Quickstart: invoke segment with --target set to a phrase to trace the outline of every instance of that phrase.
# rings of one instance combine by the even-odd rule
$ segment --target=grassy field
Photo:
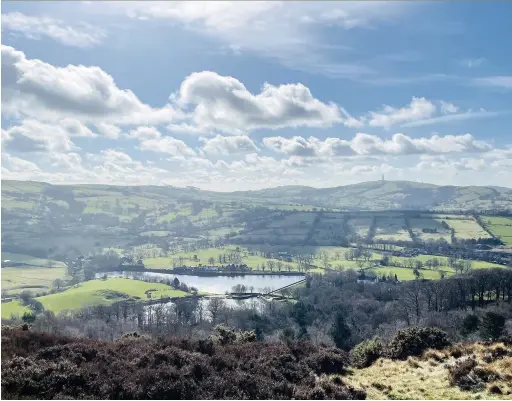
[[[390,274],[394,276],[396,274],[397,278],[401,281],[407,281],[417,279],[413,272],[413,269],[409,268],[393,267],[389,267],[379,267],[370,270],[374,272],[379,276],[387,276]],[[436,280],[441,278],[440,274],[436,271],[431,270],[421,269],[420,272],[425,279]],[[451,272],[446,275],[452,274]]]
[[[512,218],[500,217],[493,217],[481,216],[484,223],[491,232],[497,237],[506,245],[512,247]]]
[[[375,235],[375,240],[382,240],[411,241],[409,234],[405,227],[405,219],[402,217],[383,216],[377,218],[377,225]]]
[[[7,319],[11,317],[13,315],[17,316],[21,316],[26,312],[30,311],[29,307],[24,306],[18,301],[11,301],[13,302],[9,302],[1,303],[1,316],[3,319]]]
[[[391,261],[396,261],[402,263],[406,263],[411,260],[418,260],[425,263],[429,260],[436,259],[440,262],[441,270],[449,270],[448,263],[448,257],[443,256],[425,255],[420,255],[413,257],[394,257],[396,256],[391,257]],[[484,261],[471,260],[472,266],[473,269],[490,268],[504,268],[505,266]]]
[[[352,231],[358,235],[363,238],[365,238],[368,234],[369,229],[372,222],[372,217],[350,217],[348,221],[348,224]]]
[[[39,293],[48,291],[52,286],[53,281],[57,279],[63,279],[66,275],[66,269],[61,267],[52,268],[22,267],[15,267],[11,268],[1,268],[2,282],[2,290],[6,290],[8,294],[13,294],[18,293],[24,290],[28,290],[34,293]]]
[[[166,257],[148,258],[144,260],[145,266],[149,268],[160,268],[164,269],[173,267],[172,259],[179,259],[181,256],[184,260],[184,264],[188,266],[209,265],[208,261],[211,256],[215,260],[214,264],[219,266],[218,256],[235,251],[236,247],[237,246],[231,245],[220,248],[214,248],[200,249],[195,252],[179,252],[174,254],[170,254]],[[248,248],[240,246],[242,258],[242,263],[247,264],[250,268],[254,269],[258,268],[261,264],[265,264],[270,260],[278,263],[278,259],[270,259],[255,255],[250,255]],[[291,266],[293,271],[297,269],[297,264],[294,262],[283,262],[286,266]],[[197,255],[197,259],[193,258]],[[284,270],[288,270],[286,267]]]
[[[430,399],[459,400],[490,399],[511,399],[512,384],[504,378],[512,375],[512,357],[508,356],[497,359],[489,363],[484,362],[483,357],[492,353],[489,348],[498,347],[498,344],[488,347],[476,344],[464,346],[471,357],[475,359],[482,368],[488,371],[500,372],[488,384],[479,390],[465,391],[456,386],[452,386],[449,381],[449,367],[455,365],[455,358],[449,355],[447,351],[428,351],[420,358],[411,358],[405,361],[396,361],[382,358],[376,361],[372,366],[362,369],[352,369],[341,378],[346,384],[365,389],[368,399],[382,400],[393,399]],[[503,394],[496,394],[488,391],[492,385],[498,386]],[[440,362],[428,357],[429,353],[436,353],[437,358],[442,357],[444,361]]]
[[[144,236],[151,237],[164,237],[168,235],[169,235],[169,231],[147,231],[146,232],[142,232],[138,235]]]
[[[462,239],[481,238],[490,238],[489,234],[472,218],[470,218],[463,220],[446,220],[448,225],[455,230],[455,237]]]
[[[37,298],[42,303],[46,310],[50,310],[57,313],[67,309],[77,309],[99,305],[108,305],[120,301],[134,299],[147,300],[146,291],[152,290],[152,298],[169,297],[180,297],[189,295],[182,291],[176,290],[166,284],[154,283],[149,283],[138,280],[119,278],[110,278],[105,280],[101,279],[87,281],[65,291]]]
[[[411,227],[411,229],[418,238],[423,241],[433,240],[444,239],[449,243],[451,242],[451,234],[449,229],[443,227],[440,221],[432,218],[410,218],[409,220]],[[428,229],[438,231],[435,233],[424,233],[422,229]]]
[[[152,298],[168,297],[182,297],[190,294],[177,290],[165,284],[155,283],[149,283],[138,280],[119,278],[110,278],[105,280],[101,279],[87,281],[62,292],[35,298],[43,304],[45,310],[50,310],[57,314],[65,310],[71,310],[100,305],[109,305],[116,302],[126,300],[147,300],[146,291],[151,290],[151,294]],[[22,306],[17,300],[9,303],[2,303],[2,318],[9,318],[13,313],[20,315],[29,308]]]
[[[65,267],[65,264],[63,262],[40,258],[28,255],[20,254],[16,253],[2,252],[1,257],[3,261],[8,260],[11,262],[22,263],[26,265],[32,266],[51,267]]]

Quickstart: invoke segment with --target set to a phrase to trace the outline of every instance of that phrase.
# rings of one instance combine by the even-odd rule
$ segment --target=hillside
[[[129,335],[115,341],[105,341],[67,337],[2,326],[2,391],[4,398],[17,399],[276,399],[509,399],[512,392],[510,385],[512,349],[503,343],[489,344],[458,344],[442,349],[432,349],[406,360],[379,358],[370,367],[358,368],[351,366],[353,360],[348,353],[333,347],[317,346],[308,341],[266,342],[258,341],[252,332],[235,332],[222,327],[214,337],[202,340],[188,340],[170,337],[158,341],[137,335]]]
[[[210,202],[242,202],[255,205],[275,206],[289,204],[352,210],[426,209],[512,209],[512,189],[473,186],[469,187],[443,186],[406,181],[378,181],[328,188],[315,188],[303,186],[287,186],[251,191],[222,192],[204,191],[194,188],[181,188],[166,186],[119,186],[97,185],[53,185],[45,183],[2,180],[2,208],[10,209],[26,210],[44,206],[52,208],[65,208],[72,211],[73,207],[69,202],[72,193],[77,203],[89,203],[88,199],[95,198],[122,197],[124,202],[129,202],[143,209],[150,209],[156,201],[189,201],[200,200]]]
[[[2,245],[4,252],[26,254],[46,259],[56,259],[103,248],[123,248],[128,244],[137,245],[148,241],[148,237],[173,238],[185,241],[190,238],[197,240],[223,238],[227,235],[238,243],[276,242],[291,245],[317,244],[322,245],[344,245],[357,240],[371,240],[374,234],[376,240],[412,241],[434,239],[451,240],[449,232],[433,219],[410,220],[417,237],[413,238],[406,230],[404,216],[382,216],[375,222],[372,215],[364,215],[364,211],[399,210],[472,210],[479,209],[512,210],[512,191],[506,192],[492,188],[443,186],[403,181],[380,181],[330,188],[316,188],[300,186],[288,186],[252,191],[224,192],[203,191],[192,187],[182,188],[166,186],[55,185],[39,182],[2,180]],[[484,238],[489,236],[475,221],[468,221],[458,225],[454,220],[455,236],[462,238]],[[319,222],[313,214],[289,216],[285,220],[282,213],[295,212],[312,212],[320,210],[357,213],[348,220],[342,215],[327,215]],[[507,239],[510,233],[507,225],[496,228],[501,237]],[[426,234],[423,229],[436,229],[435,234]]]

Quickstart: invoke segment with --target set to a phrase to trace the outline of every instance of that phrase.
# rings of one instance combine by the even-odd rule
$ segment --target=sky
[[[2,178],[68,184],[160,185],[189,186],[218,191],[251,190],[286,185],[329,187],[382,179],[419,181],[443,185],[488,185],[512,187],[512,53],[508,47],[512,37],[512,2],[345,2],[256,2],[179,2],[103,2],[99,1],[19,2],[2,1],[1,39],[2,47]]]

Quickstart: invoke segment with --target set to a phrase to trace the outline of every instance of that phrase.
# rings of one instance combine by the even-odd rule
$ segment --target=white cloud
[[[334,123],[343,121],[338,106],[332,103],[326,104],[313,97],[309,89],[301,84],[289,84],[277,86],[265,83],[260,94],[254,95],[250,93],[242,83],[233,77],[221,76],[214,72],[205,71],[198,73],[194,73],[187,77],[181,85],[179,92],[172,96],[173,101],[182,107],[193,107],[193,121],[198,127],[206,129],[215,129],[231,133],[238,133],[263,128],[274,129],[286,127],[311,126],[317,127],[330,126]]]
[[[83,125],[80,121],[74,119],[68,118],[60,120],[59,125],[68,132],[70,136],[87,137],[96,137],[97,135],[90,130],[87,126]]]
[[[425,119],[433,116],[436,112],[436,106],[430,101],[425,98],[420,98],[414,97],[408,106],[398,109],[385,105],[380,112],[369,112],[370,117],[368,123],[370,126],[377,127],[389,128],[394,125],[397,125],[412,121]]]
[[[30,174],[37,173],[41,171],[38,165],[33,162],[10,155],[6,153],[2,153],[2,173],[5,178],[5,172]]]
[[[204,145],[203,143],[202,149],[205,153],[214,155],[217,154],[226,155],[246,152],[257,151],[259,150],[252,140],[246,136],[228,136],[228,137],[217,135],[213,138],[209,139],[203,139]]]
[[[381,127],[387,130],[394,126],[407,127],[413,127],[430,125],[439,123],[457,121],[481,118],[489,118],[502,114],[499,112],[490,112],[483,109],[476,111],[471,109],[463,111],[455,104],[441,100],[435,102],[422,97],[413,97],[411,101],[407,106],[400,108],[396,108],[385,104],[380,111],[370,111],[367,116],[362,116],[359,120],[355,120],[358,127],[366,123],[370,126],[377,127]]]
[[[196,155],[196,152],[192,149],[184,142],[178,139],[171,137],[165,136],[167,137],[162,137],[149,139],[145,139],[140,141],[140,149],[144,151],[149,151],[162,153],[166,153],[178,159],[182,159]]]
[[[118,127],[112,124],[104,123],[97,123],[95,125],[97,129],[100,133],[106,137],[112,139],[118,139],[121,133],[121,129]]]
[[[296,136],[289,139],[281,137],[268,137],[263,140],[266,147],[275,151],[302,157],[316,157],[323,158],[327,157],[363,155],[400,155],[423,154],[459,153],[470,152],[485,152],[492,149],[491,145],[477,140],[470,134],[460,135],[433,136],[429,138],[412,138],[403,134],[395,134],[389,139],[382,139],[377,136],[362,133],[358,133],[352,140],[348,141],[337,138],[327,138],[323,141],[313,137],[305,138]]]
[[[457,113],[449,114],[438,116],[432,118],[415,121],[400,125],[403,127],[414,127],[423,126],[446,122],[458,121],[474,119],[481,118],[489,118],[494,117],[498,115],[503,114],[502,112],[489,112],[483,109],[478,111],[469,110],[461,113]]]
[[[356,78],[371,75],[375,73],[372,69],[353,60],[333,60],[325,50],[333,46],[325,35],[324,28],[336,26],[347,29],[360,28],[373,28],[382,21],[392,21],[405,15],[407,11],[415,7],[403,2],[293,2],[271,1],[231,2],[213,1],[205,2],[187,1],[159,2],[148,1],[144,2],[109,2],[97,8],[97,12],[106,12],[105,7],[109,6],[109,11],[123,12],[133,19],[164,19],[178,22],[186,28],[220,42],[223,47],[234,49],[238,52],[247,52],[275,60],[288,68],[335,77]],[[343,48],[343,34],[337,36],[337,46]]]
[[[160,138],[161,134],[155,127],[151,126],[141,126],[129,132],[129,137],[138,139],[142,140],[149,139],[153,139]]]
[[[153,122],[169,122],[176,116],[176,112],[168,105],[160,109],[155,109],[141,102],[132,91],[118,88],[112,77],[98,67],[90,67],[70,65],[66,67],[56,67],[37,59],[27,59],[22,51],[18,51],[11,47],[2,45],[2,114],[19,118],[24,116],[44,120],[59,120],[63,118],[71,118],[78,119],[84,122],[93,122],[128,124],[147,124]]]
[[[495,87],[505,89],[512,89],[512,76],[488,76],[490,77],[474,78],[473,83],[480,86],[484,86]]]
[[[440,105],[441,103],[441,113],[446,114],[456,113],[459,111],[459,107],[452,103],[443,101],[441,99]]]
[[[2,130],[2,144],[11,151],[24,152],[65,152],[70,151],[76,148],[70,138],[70,133],[64,128],[58,125],[48,125],[35,120],[24,120],[20,125],[12,126],[5,130]]]
[[[82,48],[86,48],[94,46],[102,42],[107,35],[104,30],[84,23],[74,26],[67,25],[62,21],[53,18],[42,16],[31,16],[25,15],[19,12],[2,13],[2,30],[19,33],[30,39],[41,39],[41,37],[48,37],[64,45]]]

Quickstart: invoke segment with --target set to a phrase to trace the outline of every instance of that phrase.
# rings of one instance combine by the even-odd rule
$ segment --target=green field
[[[375,234],[374,238],[377,240],[393,241],[411,241],[410,235],[405,227],[405,220],[403,216],[398,217],[386,216],[377,217],[377,225]]]
[[[408,268],[392,267],[379,267],[370,270],[374,272],[379,276],[383,275],[387,276],[390,274],[394,276],[396,274],[400,281],[407,281],[416,279],[416,276],[414,274],[413,269]],[[428,279],[435,280],[440,279],[441,275],[437,272],[432,270],[421,269],[420,272],[423,276],[423,278]],[[449,276],[451,273],[448,273]]]
[[[420,218],[410,218],[409,222],[411,226],[411,229],[416,236],[422,241],[436,240],[443,239],[450,243],[451,243],[451,235],[450,230],[446,228],[442,225],[440,220],[435,219],[426,217]],[[423,228],[424,229],[434,230],[438,232],[432,233],[427,233],[423,232]]]
[[[62,262],[49,259],[45,259],[23,254],[4,252],[2,252],[1,257],[3,261],[8,261],[18,263],[22,263],[29,266],[52,267],[65,267],[66,265]]]
[[[8,319],[13,315],[22,316],[25,312],[29,312],[30,310],[28,307],[24,306],[19,302],[21,301],[13,301],[11,302],[5,302],[1,303],[1,315],[2,319]]]
[[[164,237],[168,235],[169,235],[169,231],[147,231],[145,232],[141,232],[140,234],[141,236],[154,237]]]
[[[2,290],[6,290],[8,294],[14,294],[26,290],[30,291],[33,293],[40,293],[49,291],[51,289],[53,281],[57,279],[64,279],[66,275],[66,269],[61,267],[51,268],[23,267],[1,268],[2,282]]]
[[[166,257],[148,258],[144,260],[145,267],[154,268],[169,269],[173,267],[173,259],[178,260],[181,256],[184,265],[191,266],[208,265],[210,256],[215,260],[214,265],[224,264],[219,262],[218,259],[219,255],[228,254],[234,252],[237,246],[233,245],[229,245],[221,248],[214,248],[200,249],[194,252],[179,252],[174,254],[170,254]],[[241,263],[247,264],[250,268],[254,269],[258,268],[261,264],[267,264],[268,261],[278,262],[278,259],[270,259],[255,255],[251,255],[249,249],[246,247],[240,246],[242,261]],[[287,266],[291,266],[292,270],[296,270],[298,265],[294,262],[282,262]],[[226,264],[233,263],[228,260]],[[288,270],[285,266],[283,270]],[[197,259],[193,257],[197,255]]]
[[[461,239],[484,238],[488,238],[490,237],[488,233],[472,218],[461,220],[446,220],[446,222],[449,226],[455,230],[455,237]]]
[[[493,217],[481,216],[482,220],[489,230],[497,237],[506,245],[512,247],[512,218],[500,217]]]
[[[349,228],[350,226],[352,230],[352,231],[362,238],[366,238],[367,235],[371,224],[372,224],[372,217],[350,217],[348,221]]]
[[[45,310],[50,310],[55,313],[59,313],[65,310],[72,310],[101,305],[109,305],[113,303],[125,300],[145,300],[149,299],[145,292],[151,289],[151,298],[170,297],[182,297],[190,294],[177,290],[165,284],[155,283],[149,283],[138,280],[119,278],[110,278],[105,280],[102,279],[92,280],[79,284],[62,292],[35,298],[43,304]],[[8,318],[13,311],[20,311],[25,309],[15,301],[12,305],[2,309],[2,318]]]

